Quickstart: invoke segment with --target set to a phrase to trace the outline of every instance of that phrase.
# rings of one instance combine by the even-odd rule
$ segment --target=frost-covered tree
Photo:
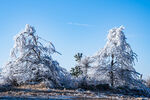
[[[137,59],[137,57],[136,53],[133,52],[130,46],[126,41],[126,38],[123,31],[124,27],[122,26],[118,27],[120,28],[114,28],[109,31],[107,38],[107,42],[103,49],[100,50],[94,57],[96,60],[96,65],[98,68],[97,72],[98,71],[101,74],[105,75],[110,81],[112,88],[115,84],[115,86],[120,85],[126,85],[130,84],[133,78],[137,78],[137,75],[140,74],[136,72],[133,66],[134,64],[135,59]]]
[[[43,39],[34,33],[36,32],[34,28],[29,25],[26,25],[25,30],[16,35],[14,39],[16,41],[15,42],[14,46],[11,51],[10,61],[3,67],[1,75],[2,75],[4,82],[10,84],[15,85],[26,84],[32,82],[36,83],[34,82],[40,83],[38,82],[43,82],[49,87],[62,87],[67,85],[66,83],[70,78],[70,74],[64,69],[60,67],[58,62],[54,60],[53,60],[51,55],[54,53],[60,53],[56,51],[54,45],[49,41],[47,41]]]
[[[107,38],[107,42],[105,46],[93,56],[90,58],[94,60],[94,61],[92,65],[96,70],[94,71],[95,75],[91,77],[98,77],[95,79],[102,83],[106,84],[110,84],[113,87],[123,86],[127,86],[130,88],[139,89],[143,91],[148,95],[150,95],[150,89],[148,89],[141,79],[140,76],[142,75],[136,71],[133,66],[134,66],[134,61],[138,59],[137,58],[136,52],[135,54],[128,43],[127,44],[126,38],[124,32],[123,33],[124,28],[123,26],[119,26],[121,27],[110,29]]]
[[[81,71],[83,73],[79,74],[79,75],[83,74],[84,78],[85,77],[89,76],[87,75],[88,71],[88,67],[89,68],[92,66],[90,64],[94,61],[89,57],[84,56],[86,57],[81,57],[84,55],[82,53],[78,53],[74,56],[75,58],[75,59],[77,62],[77,66]],[[80,73],[80,71],[78,72]]]
[[[80,63],[81,69],[83,73],[83,85],[86,86],[88,85],[87,81],[88,77],[88,69],[92,66],[90,64],[94,61],[89,57],[84,57],[81,61]],[[85,88],[86,88],[86,87],[85,86]]]
[[[81,69],[83,72],[83,77],[84,75],[87,79],[88,75],[87,72],[88,74],[88,69],[92,66],[90,64],[94,61],[89,57],[84,57],[81,61],[80,63]]]
[[[90,57],[86,57],[86,55],[84,58],[82,53],[78,53],[73,57],[75,57],[75,61],[77,61],[77,63],[74,69],[73,67],[70,71],[71,71],[71,75],[78,77],[79,79],[76,79],[79,81],[80,80],[80,83],[78,84],[81,84],[85,86],[87,85],[88,71],[88,69],[92,66],[90,65],[93,61]]]

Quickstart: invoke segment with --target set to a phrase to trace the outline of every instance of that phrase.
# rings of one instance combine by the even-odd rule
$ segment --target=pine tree
[[[75,61],[79,62],[78,63],[74,68],[71,68],[70,73],[71,75],[77,77],[83,73],[81,69],[81,66],[78,64],[81,62],[82,56],[84,54],[80,53],[78,53],[73,57],[75,57]]]

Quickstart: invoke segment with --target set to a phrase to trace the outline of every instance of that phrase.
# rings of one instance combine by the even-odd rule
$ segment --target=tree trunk
[[[85,75],[84,84],[86,88],[87,85],[87,67],[85,67]]]
[[[114,87],[114,75],[113,71],[114,61],[114,55],[112,53],[111,58],[112,56],[111,65],[110,78],[111,82],[111,86]]]

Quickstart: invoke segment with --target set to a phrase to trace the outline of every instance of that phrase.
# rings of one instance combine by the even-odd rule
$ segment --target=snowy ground
[[[69,100],[109,100],[107,99],[114,100],[122,99],[129,100],[146,100],[149,98],[142,98],[127,96],[122,95],[118,94],[112,94],[108,91],[102,92],[104,91],[98,92],[84,91],[77,89],[79,90],[70,90],[62,89],[64,90],[56,89],[48,89],[44,87],[40,84],[41,85],[28,85],[17,87],[0,87],[0,99],[5,100],[37,100]]]

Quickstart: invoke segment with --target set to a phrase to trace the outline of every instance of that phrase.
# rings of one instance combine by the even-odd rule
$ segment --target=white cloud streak
[[[68,24],[78,26],[90,27],[94,25],[85,24],[77,23],[72,22],[70,22],[66,24]]]

